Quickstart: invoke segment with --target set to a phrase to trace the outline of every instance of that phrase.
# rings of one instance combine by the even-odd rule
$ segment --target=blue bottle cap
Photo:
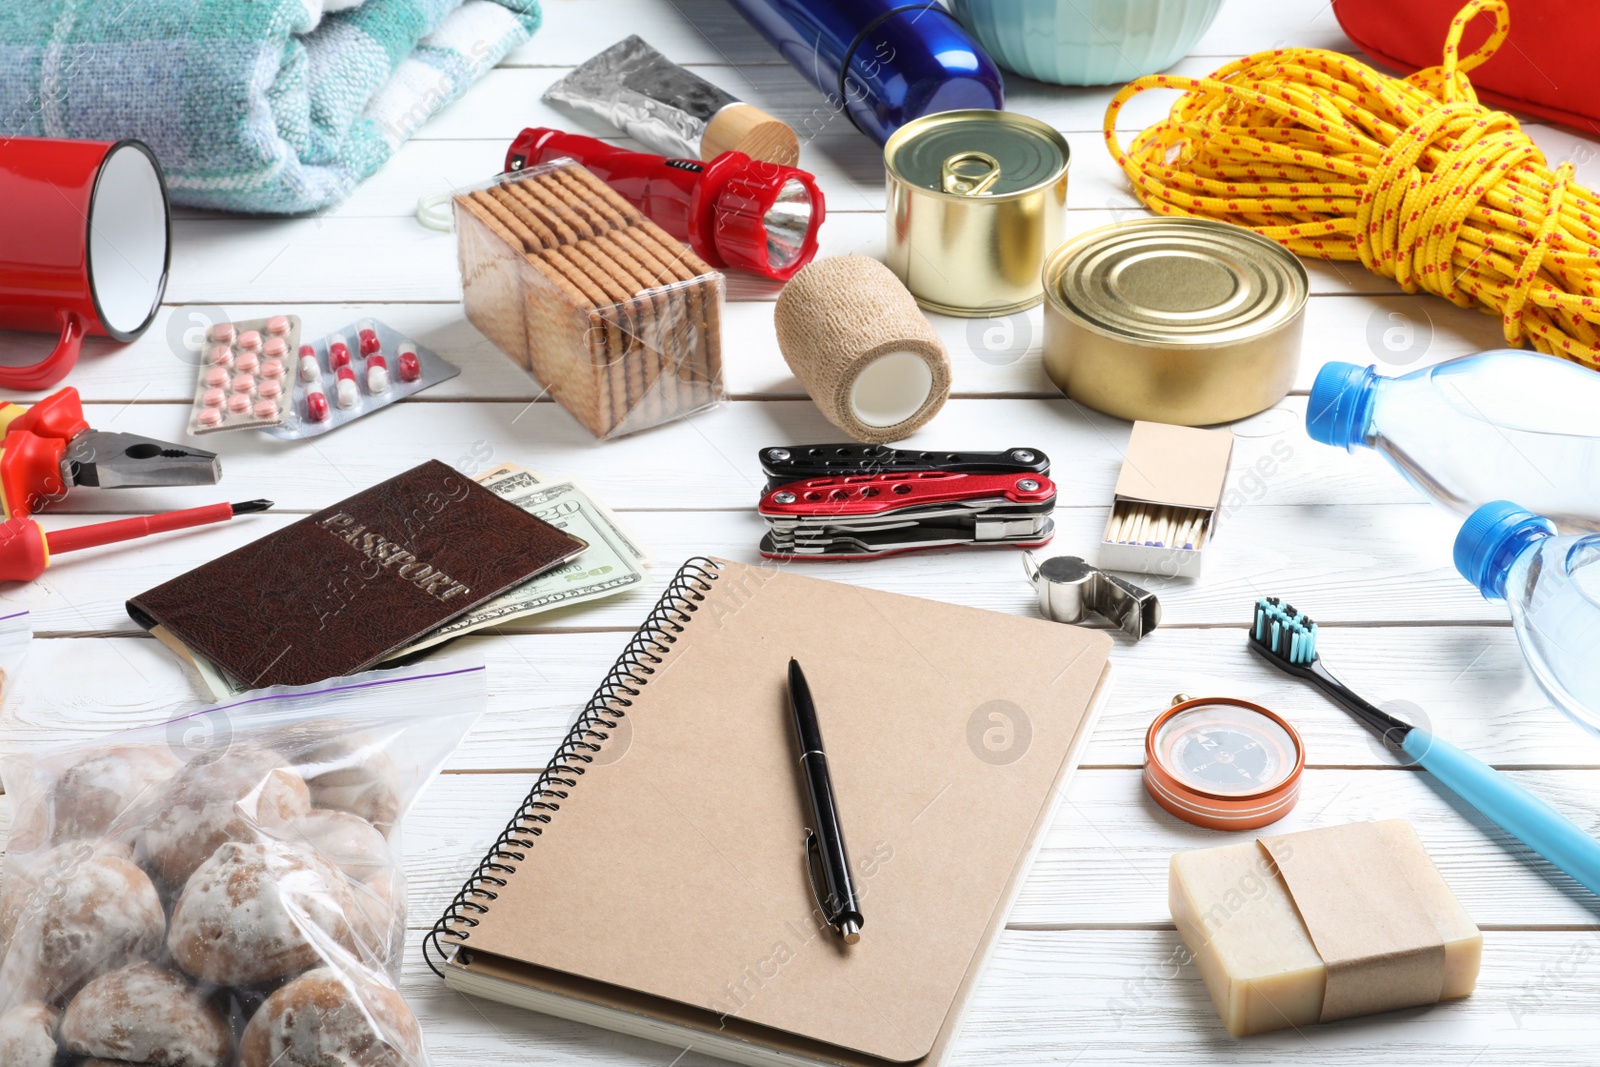
[[[1363,367],[1345,362],[1329,362],[1322,367],[1316,377],[1308,400],[1306,429],[1309,436],[1316,441],[1351,451],[1356,444],[1364,444],[1378,375],[1374,366]]]
[[[1454,543],[1453,555],[1456,569],[1488,599],[1503,599],[1506,578],[1512,563],[1529,541],[1556,534],[1556,526],[1548,519],[1534,514],[1509,501],[1495,501],[1477,508],[1463,524]]]

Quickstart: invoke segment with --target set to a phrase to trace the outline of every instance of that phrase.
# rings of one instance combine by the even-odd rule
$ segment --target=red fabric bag
[[[1573,127],[1590,135],[1600,134],[1600,65],[1593,52],[1600,39],[1600,3],[1595,0],[1510,0],[1510,37],[1498,51],[1470,74],[1472,84],[1483,101]],[[1447,31],[1465,0],[1332,0],[1335,14],[1346,35],[1365,53],[1382,64],[1407,74],[1437,65]],[[1494,28],[1494,18],[1482,15],[1467,26],[1461,49],[1463,57],[1480,47]]]

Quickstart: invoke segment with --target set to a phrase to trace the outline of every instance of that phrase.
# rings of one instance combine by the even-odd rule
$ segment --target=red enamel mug
[[[40,361],[22,367],[0,367],[0,387],[32,391],[52,386],[73,369],[85,335],[105,336],[124,343],[138,338],[154,320],[164,292],[170,263],[170,220],[166,186],[158,163],[148,147],[136,140],[109,142],[32,138],[0,138],[0,328],[59,334],[53,350]]]

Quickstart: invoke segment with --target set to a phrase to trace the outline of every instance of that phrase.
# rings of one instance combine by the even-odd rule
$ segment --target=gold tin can
[[[888,191],[888,265],[925,309],[966,317],[1008,314],[1034,306],[1043,299],[1040,271],[1048,254],[1063,238],[1070,148],[1059,132],[1043,122],[1011,112],[973,109],[931,114],[905,124],[891,136],[884,149]]]
[[[1247,417],[1278,403],[1291,388],[1298,365],[1309,280],[1303,265],[1286,249],[1244,227],[1205,219],[1156,217],[1131,220],[1087,231],[1058,248],[1045,266],[1044,367],[1054,383],[1070,398],[1115,417],[1187,425],[1209,425]]]

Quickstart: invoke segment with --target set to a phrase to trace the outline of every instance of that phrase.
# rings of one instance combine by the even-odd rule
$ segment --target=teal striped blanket
[[[141,138],[162,162],[174,203],[272,214],[314,211],[336,203],[387,160],[416,129],[532,33],[540,21],[536,0],[0,0],[0,135],[104,139]]]

